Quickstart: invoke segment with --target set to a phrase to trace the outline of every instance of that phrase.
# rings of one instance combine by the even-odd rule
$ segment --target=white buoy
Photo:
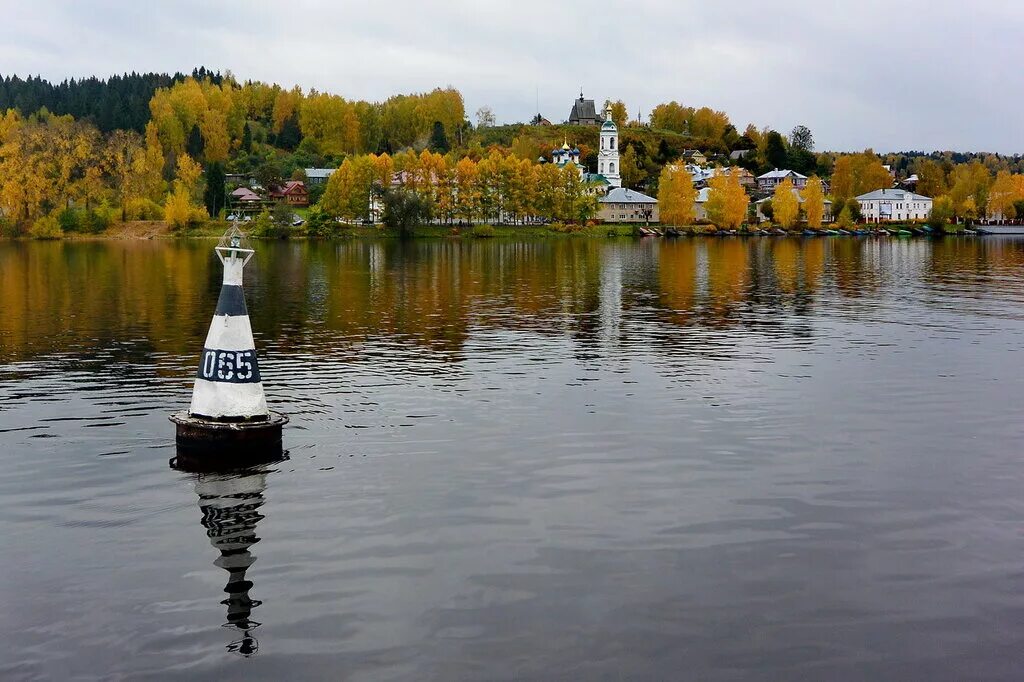
[[[270,411],[267,406],[253,336],[242,287],[244,267],[254,255],[254,250],[243,243],[246,237],[233,226],[221,239],[215,251],[223,266],[223,282],[215,313],[201,354],[189,410],[172,416],[171,420],[177,424],[177,439],[179,459],[185,450],[191,454],[228,456],[248,453],[254,456],[281,453],[281,427],[288,421],[287,417]]]

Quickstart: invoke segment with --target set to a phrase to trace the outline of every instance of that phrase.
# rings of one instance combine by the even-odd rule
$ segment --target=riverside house
[[[273,188],[270,192],[270,199],[277,201],[283,201],[291,206],[307,206],[309,202],[307,189],[302,181],[291,180],[284,183],[284,185]]]
[[[863,219],[867,222],[910,221],[926,220],[932,209],[933,202],[932,198],[901,189],[881,189],[855,197],[860,206]]]
[[[806,185],[808,177],[804,175],[788,169],[773,169],[773,170],[761,175],[757,177],[758,189],[763,192],[771,192],[787,178],[791,180],[794,187],[798,189],[803,189]]]
[[[657,199],[636,191],[624,188],[617,187],[612,189],[603,197],[599,198],[599,211],[598,216],[602,221],[612,223],[657,223],[659,219]]]

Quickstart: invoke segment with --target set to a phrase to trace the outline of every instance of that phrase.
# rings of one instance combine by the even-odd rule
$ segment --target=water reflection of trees
[[[340,358],[357,353],[364,343],[401,343],[441,362],[458,361],[475,327],[567,336],[582,344],[615,342],[639,333],[670,339],[672,329],[747,327],[774,334],[805,335],[806,325],[780,323],[807,316],[825,286],[852,299],[915,280],[941,284],[954,278],[984,285],[1008,269],[1018,272],[1024,260],[1024,241],[978,239],[921,240],[725,238],[633,241],[562,239],[521,242],[437,240],[406,243],[383,241],[263,243],[246,275],[253,322],[260,344],[272,344],[278,352],[310,350]],[[127,242],[0,243],[0,361],[8,362],[61,353],[87,365],[92,356],[143,366],[155,356],[191,359],[207,327],[219,286],[220,273],[208,242]]]

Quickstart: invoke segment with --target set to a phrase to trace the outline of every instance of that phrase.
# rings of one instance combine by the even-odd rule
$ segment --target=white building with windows
[[[601,126],[599,144],[597,173],[607,179],[611,187],[621,187],[620,164],[617,127],[613,120],[610,106],[605,113],[605,119]]]
[[[926,220],[931,212],[933,202],[931,198],[901,189],[881,189],[855,197],[860,206],[862,216],[866,222],[906,221]]]

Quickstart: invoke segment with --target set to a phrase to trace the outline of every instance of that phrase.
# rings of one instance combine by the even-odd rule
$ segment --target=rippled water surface
[[[168,467],[175,450],[168,414],[187,405],[195,366],[218,293],[220,272],[210,242],[0,243],[0,679],[143,679],[562,680],[1021,679],[1024,673],[1024,242],[997,238],[922,240],[727,238],[703,241],[368,242],[262,244],[246,273],[246,291],[269,400],[293,419],[285,432],[288,460],[235,476],[186,474]]]

